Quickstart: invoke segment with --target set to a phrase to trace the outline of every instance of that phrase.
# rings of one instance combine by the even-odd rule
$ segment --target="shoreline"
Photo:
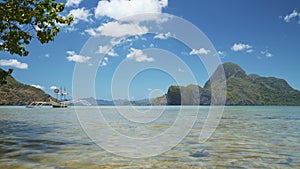
[[[135,107],[220,107],[223,105],[213,105],[215,106],[207,105],[101,105],[83,106],[73,105],[69,105],[69,107],[132,107],[130,106]],[[300,105],[225,105],[222,107],[300,107]],[[0,108],[7,107],[24,107],[24,109],[26,105],[0,105]],[[44,106],[45,108],[48,107],[52,107],[50,106]]]

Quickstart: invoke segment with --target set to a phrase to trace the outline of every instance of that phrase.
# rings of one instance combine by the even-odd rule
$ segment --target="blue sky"
[[[14,68],[13,76],[18,80],[26,84],[40,86],[49,94],[53,94],[51,86],[65,87],[72,92],[72,81],[75,64],[91,64],[92,56],[82,55],[81,51],[88,40],[100,34],[107,36],[115,37],[125,29],[130,36],[124,41],[118,43],[110,50],[104,45],[98,49],[98,53],[105,53],[105,56],[99,65],[95,80],[95,96],[99,99],[111,99],[111,89],[114,73],[123,61],[129,60],[143,66],[150,66],[146,64],[156,64],[163,59],[172,58],[167,53],[154,57],[149,56],[144,50],[148,48],[159,48],[170,52],[177,56],[193,73],[195,81],[188,78],[182,81],[183,86],[195,82],[202,86],[208,79],[208,75],[200,59],[193,54],[198,54],[207,57],[213,51],[205,48],[191,49],[172,37],[172,34],[150,34],[137,23],[137,25],[120,25],[115,21],[121,17],[146,12],[167,13],[184,19],[190,22],[200,29],[211,42],[218,53],[222,62],[233,62],[238,64],[249,73],[253,73],[265,76],[272,76],[285,79],[293,87],[300,90],[299,66],[300,60],[300,1],[292,0],[228,0],[224,1],[216,0],[191,0],[187,1],[173,0],[130,0],[117,1],[79,0],[68,0],[65,10],[64,15],[73,14],[76,20],[71,27],[64,27],[54,41],[48,44],[42,45],[34,39],[28,47],[31,54],[27,57],[21,57],[1,52],[0,67],[4,69]],[[160,70],[150,69],[137,73],[128,86],[120,77],[116,83],[123,85],[124,89],[120,86],[115,92],[120,99],[139,99],[157,96],[166,92],[169,85],[176,85],[176,79],[171,75]],[[178,67],[176,75],[180,78],[185,78],[185,70]],[[171,60],[169,65],[176,67],[175,61]],[[121,93],[128,90],[127,95]],[[127,73],[125,68],[122,72]]]

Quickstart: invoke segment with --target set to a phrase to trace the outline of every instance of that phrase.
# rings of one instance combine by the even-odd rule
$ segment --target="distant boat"
[[[39,108],[47,106],[52,106],[54,108],[67,108],[69,104],[81,103],[82,104],[86,106],[90,106],[91,105],[88,101],[80,99],[76,98],[78,99],[69,100],[65,97],[67,97],[67,95],[71,96],[67,91],[66,89],[62,90],[62,89],[55,88],[54,91],[54,92],[56,95],[56,99],[55,101],[50,98],[49,97],[49,102],[33,102],[25,107],[28,108]]]
[[[67,108],[70,103],[69,101],[60,101],[62,102],[53,101],[51,98],[49,102],[33,102],[28,105],[24,106],[27,108],[41,108],[50,107],[52,106],[54,108]]]
[[[60,101],[53,101],[50,97],[50,103],[51,103],[53,108],[67,108],[70,103],[71,102],[67,100],[66,97],[68,94],[65,88],[64,89],[63,91],[61,87],[60,89],[57,88],[55,89],[54,90],[55,95],[56,93],[57,99],[58,100]],[[60,100],[58,99],[60,96]]]

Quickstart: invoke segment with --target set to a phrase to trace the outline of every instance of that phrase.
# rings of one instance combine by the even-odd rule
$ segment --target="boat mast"
[[[67,93],[66,88],[64,86],[63,97],[64,101],[66,101],[66,97]]]

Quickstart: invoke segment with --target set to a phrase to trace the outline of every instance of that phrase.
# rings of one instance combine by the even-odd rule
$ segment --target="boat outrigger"
[[[34,102],[30,103],[30,104],[25,107],[27,108],[41,108],[46,106],[50,106],[52,105],[48,102]]]

